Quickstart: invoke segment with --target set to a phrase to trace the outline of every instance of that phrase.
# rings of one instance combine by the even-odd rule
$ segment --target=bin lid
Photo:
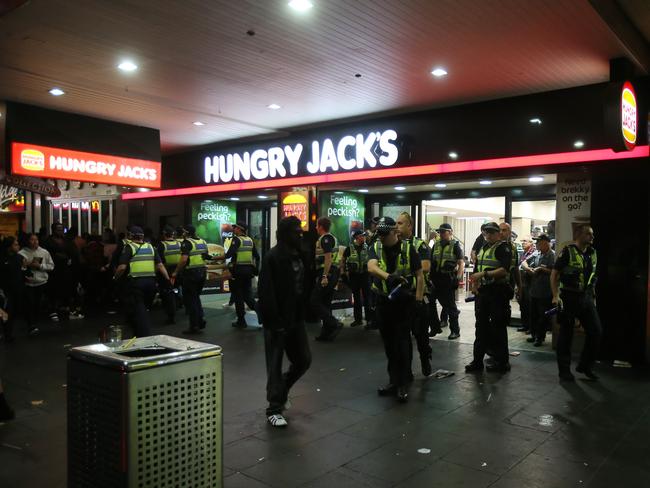
[[[162,366],[173,363],[198,359],[214,356],[220,356],[222,350],[220,346],[166,335],[155,335],[136,339],[133,341],[125,340],[115,344],[98,344],[76,347],[69,350],[68,356],[74,359],[104,366],[114,369],[130,371]]]

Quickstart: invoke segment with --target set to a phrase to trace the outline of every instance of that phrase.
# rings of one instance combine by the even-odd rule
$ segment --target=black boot
[[[3,393],[0,393],[0,421],[4,421],[11,420],[15,418],[15,413],[9,406],[6,401]]]

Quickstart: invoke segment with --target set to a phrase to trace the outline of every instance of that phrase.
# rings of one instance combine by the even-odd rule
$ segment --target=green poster
[[[192,201],[192,224],[196,229],[198,236],[204,239],[211,244],[218,244],[223,246],[226,238],[232,237],[232,226],[236,221],[236,204],[230,201],[210,200]]]
[[[331,191],[319,192],[319,217],[326,217],[330,219],[332,223],[330,231],[337,239],[339,245],[346,246],[350,244],[350,239],[351,233],[355,230],[364,230],[365,201],[364,197],[355,193],[338,191],[334,192]]]

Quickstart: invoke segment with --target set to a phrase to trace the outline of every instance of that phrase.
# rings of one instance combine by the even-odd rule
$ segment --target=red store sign
[[[100,183],[132,187],[161,188],[161,163],[157,162],[107,155],[75,151],[13,142],[12,149],[11,170],[13,174],[25,175],[42,178],[49,178]]]

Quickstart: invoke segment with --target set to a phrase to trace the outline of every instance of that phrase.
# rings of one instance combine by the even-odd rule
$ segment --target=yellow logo
[[[26,149],[21,152],[21,167],[26,170],[31,171],[44,171],[45,167],[45,157],[43,153],[37,150],[31,149]]]
[[[631,88],[626,86],[622,91],[621,104],[622,133],[625,140],[628,144],[633,145],[636,143],[637,135],[637,105],[635,95]]]

